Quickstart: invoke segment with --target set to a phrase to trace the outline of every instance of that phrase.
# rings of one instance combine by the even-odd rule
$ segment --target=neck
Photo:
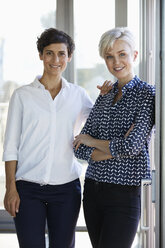
[[[133,79],[135,75],[134,74],[130,74],[132,75],[129,75],[129,77],[121,79],[118,79],[118,88],[121,89],[122,89],[123,85],[124,86]]]
[[[47,75],[44,75],[43,73],[43,75],[40,79],[39,81],[44,85],[47,90],[57,89],[61,88],[61,86],[62,82],[61,77],[51,77]]]

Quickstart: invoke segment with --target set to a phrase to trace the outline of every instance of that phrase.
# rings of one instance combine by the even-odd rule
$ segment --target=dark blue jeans
[[[93,248],[130,248],[133,242],[137,229],[140,217],[140,187],[132,186],[126,186],[104,183],[99,183],[92,180],[86,179],[84,189],[84,196],[83,203],[85,219],[88,231]]]
[[[20,205],[19,212],[14,219],[20,248],[45,248],[45,226],[47,221],[48,232],[49,238],[49,248],[75,248],[75,229],[78,216],[80,208],[81,198],[81,189],[79,179],[77,179],[71,182],[61,185],[46,185],[42,186],[39,184],[23,181],[17,181],[16,184],[17,188],[20,198]]]

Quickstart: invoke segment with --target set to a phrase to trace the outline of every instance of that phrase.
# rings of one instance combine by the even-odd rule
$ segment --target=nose
[[[119,59],[116,55],[116,57],[114,57],[114,64],[119,64]]]
[[[57,62],[55,63],[59,62],[59,58],[58,55],[54,54],[53,58],[53,62]]]

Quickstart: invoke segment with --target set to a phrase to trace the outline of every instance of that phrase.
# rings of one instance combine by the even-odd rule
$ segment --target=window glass
[[[2,1],[0,0],[0,68],[0,158],[2,158],[2,148],[7,112],[8,102],[12,93],[14,89],[24,84],[31,83],[35,76],[42,73],[42,64],[39,58],[36,45],[37,36],[46,28],[55,26],[56,0],[30,0],[26,1],[22,0],[16,0],[12,1],[8,0]],[[0,208],[3,208],[3,200],[5,188],[4,185],[4,168],[3,163],[1,163],[0,174]]]
[[[143,16],[141,15],[140,14],[140,0],[136,0],[132,1],[133,0],[127,0],[127,7],[128,5],[127,14],[127,21],[129,29],[134,33],[136,40],[136,49],[138,50],[139,54],[136,61],[135,68],[135,74],[139,75],[139,63],[141,62],[140,59],[141,57],[139,47],[140,49],[140,31],[139,33],[140,27],[140,22],[141,24],[140,16]]]
[[[99,56],[98,47],[99,41],[102,34],[108,30],[115,27],[115,0],[110,1],[106,0],[99,1],[100,0],[79,0],[74,2],[75,36],[76,49],[75,53],[76,75],[76,82],[87,90],[94,101],[99,93],[98,89],[96,87],[99,83],[100,85],[106,80],[112,78],[108,71],[106,67],[103,59]]]

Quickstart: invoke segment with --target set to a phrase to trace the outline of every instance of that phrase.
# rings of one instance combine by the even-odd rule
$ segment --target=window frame
[[[56,27],[66,32],[72,37],[74,37],[74,12],[73,7],[74,9],[74,0],[55,0],[56,2]],[[118,26],[127,26],[127,0],[116,0],[115,5],[115,25]],[[7,210],[0,210],[0,233],[7,233],[14,232],[15,234],[15,228],[14,224],[13,219],[6,211]],[[66,77],[68,81],[73,82],[75,81],[75,66],[74,55],[73,55],[71,63],[69,63],[68,67],[64,74],[64,77]],[[141,61],[146,61],[146,37],[141,41],[142,47],[140,48],[141,52],[144,56]],[[144,75],[144,77],[148,77],[143,73],[146,71],[145,65],[148,63],[143,63],[141,66],[141,75]],[[76,231],[86,231],[86,227],[84,226],[77,226]],[[146,7],[142,13],[142,17],[143,21],[145,20],[146,16]],[[141,0],[141,10],[144,5],[149,0]],[[143,36],[146,32],[146,22],[145,24],[145,30],[143,27],[142,32]],[[156,0],[151,0],[154,1]]]

